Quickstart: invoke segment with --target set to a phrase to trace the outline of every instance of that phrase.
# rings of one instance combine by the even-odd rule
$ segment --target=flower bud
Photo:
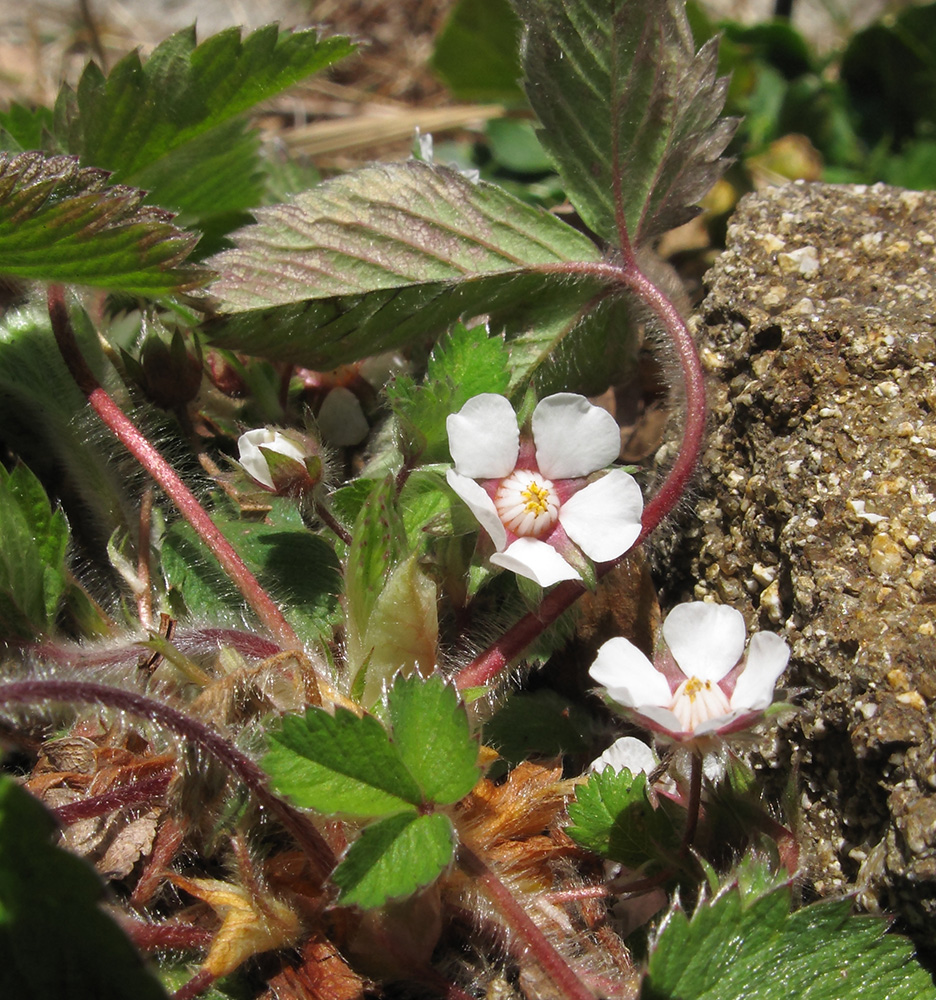
[[[148,398],[159,407],[168,410],[184,406],[193,400],[199,391],[202,375],[202,358],[197,346],[194,354],[190,353],[182,334],[176,328],[169,343],[155,330],[146,337],[140,353],[141,385]]]
[[[322,478],[323,464],[320,444],[310,436],[294,431],[284,432],[268,428],[258,428],[245,433],[238,439],[239,459],[242,468],[264,489],[278,495],[297,496],[310,492]]]

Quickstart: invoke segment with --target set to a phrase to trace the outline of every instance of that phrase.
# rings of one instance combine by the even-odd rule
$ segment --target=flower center
[[[530,470],[517,470],[499,483],[494,499],[494,504],[501,521],[508,530],[521,537],[541,537],[555,525],[559,514],[559,500],[553,483],[538,473]]]
[[[693,732],[702,724],[714,718],[731,714],[730,705],[727,697],[719,685],[709,680],[703,681],[694,676],[682,682],[674,693],[670,709],[676,716],[684,732]]]

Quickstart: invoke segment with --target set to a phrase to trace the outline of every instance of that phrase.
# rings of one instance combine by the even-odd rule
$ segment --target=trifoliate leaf
[[[0,638],[31,638],[49,631],[54,624],[59,604],[66,587],[65,554],[69,537],[68,526],[61,511],[53,511],[41,484],[27,468],[21,465],[9,473],[0,465]]]
[[[376,817],[412,810],[423,802],[422,791],[403,763],[387,732],[375,717],[367,715],[359,717],[348,710],[337,708],[334,717],[323,709],[310,708],[305,717],[291,716],[284,717],[281,729],[272,736],[270,750],[262,762],[276,791],[288,796],[298,805],[328,814],[341,813],[352,816]]]
[[[220,276],[212,288],[224,318],[209,331],[216,344],[320,367],[409,343],[418,337],[444,329],[460,317],[488,313],[534,298],[556,278],[530,271],[568,261],[601,259],[592,242],[550,214],[516,199],[494,185],[471,182],[455,170],[414,161],[363,168],[335,178],[297,196],[293,202],[257,211],[258,223],[233,235],[237,247],[211,259]]]
[[[648,971],[640,993],[642,1000],[744,1000],[756,996],[758,1000],[855,1000],[934,1000],[936,993],[929,975],[914,960],[912,947],[904,938],[886,933],[887,922],[874,916],[852,916],[849,900],[818,902],[790,914],[791,892],[788,885],[749,901],[736,888],[725,891],[712,900],[700,904],[690,919],[678,908],[667,919],[651,948]]]
[[[612,768],[605,768],[602,772],[591,774],[585,783],[577,787],[575,800],[569,806],[569,814],[574,824],[565,830],[577,842],[610,860],[617,861],[631,869],[638,869],[650,862],[660,860],[677,847],[679,834],[672,815],[661,806],[654,808],[647,796],[647,776],[643,773],[634,776],[626,768],[616,773]]]
[[[338,902],[345,905],[357,905],[363,908],[375,908],[392,899],[407,896],[434,881],[452,860],[454,849],[454,833],[451,822],[444,814],[419,815],[414,812],[389,817],[365,828],[334,872],[332,879],[341,891]]]
[[[70,1000],[166,1000],[166,993],[148,972],[130,943],[117,926],[97,906],[103,894],[103,885],[90,865],[52,844],[56,826],[50,814],[8,776],[0,776],[0,985],[0,996],[22,1000],[47,1000],[66,997]]]
[[[682,0],[514,0],[514,5],[525,25],[523,59],[528,97],[543,126],[539,137],[556,164],[569,198],[590,228],[602,238],[619,244],[617,199],[633,244],[643,244],[657,234],[685,222],[695,214],[692,208],[716,180],[725,165],[719,159],[736,126],[733,121],[717,119],[724,102],[726,81],[716,79],[717,42],[709,43],[696,55]]]
[[[505,393],[510,380],[508,355],[502,339],[489,336],[484,324],[469,328],[459,324],[433,349],[424,379],[418,386],[409,375],[401,375],[387,388],[392,409],[399,420],[404,452],[411,457],[419,457],[423,463],[449,461],[446,418],[458,410],[473,396],[483,393]]]
[[[31,152],[12,156],[0,152],[0,274],[43,281],[89,285],[138,294],[153,295],[200,284],[206,272],[192,267],[181,266],[197,239],[172,225],[169,212],[140,205],[146,192],[109,183],[106,171],[89,168],[79,169],[77,159]]]
[[[241,39],[241,28],[229,28],[196,45],[195,26],[177,32],[157,47],[144,63],[135,51],[120,61],[106,77],[93,62],[86,68],[75,91],[63,87],[55,107],[57,137],[69,152],[79,154],[82,164],[108,168],[119,181],[149,188],[152,202],[200,216],[251,207],[257,192],[257,141],[233,141],[231,120],[305,77],[320,70],[353,51],[354,46],[347,38],[320,39],[314,30],[289,32],[270,24]]]
[[[426,798],[438,804],[451,804],[460,800],[471,791],[479,776],[477,763],[478,749],[476,742],[471,736],[467,714],[454,687],[437,674],[424,680],[417,676],[397,676],[388,694],[388,705],[394,743],[403,761],[420,786]]]

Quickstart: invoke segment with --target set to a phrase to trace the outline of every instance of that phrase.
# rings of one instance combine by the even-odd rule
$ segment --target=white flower
[[[681,742],[725,735],[752,726],[773,700],[774,685],[789,661],[790,649],[780,637],[763,631],[753,635],[744,657],[746,630],[742,614],[729,607],[701,602],[678,605],[667,617],[662,628],[664,644],[653,663],[631,643],[623,638],[612,638],[601,647],[589,674],[606,689],[610,698],[631,711],[645,727]]]
[[[560,393],[542,399],[532,413],[532,440],[521,437],[513,407],[505,397],[494,394],[476,395],[446,421],[454,469],[447,472],[447,482],[472,511],[493,542],[496,551],[490,562],[547,586],[562,580],[582,578],[568,559],[580,560],[579,550],[595,562],[612,561],[630,548],[640,534],[643,503],[638,484],[624,469],[614,469],[592,482],[585,478],[613,462],[620,451],[620,431],[613,417],[578,394]]]
[[[308,452],[295,440],[279,431],[268,428],[257,428],[242,434],[238,440],[239,460],[241,465],[252,478],[272,492],[277,489],[265,452],[274,452],[299,463],[305,471]]]
[[[590,764],[588,771],[599,773],[610,767],[616,774],[626,768],[634,776],[640,773],[650,774],[658,765],[659,761],[652,748],[642,740],[630,736],[626,736],[618,739]]]

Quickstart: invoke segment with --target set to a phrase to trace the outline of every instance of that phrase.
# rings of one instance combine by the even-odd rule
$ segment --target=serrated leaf
[[[397,676],[388,695],[388,707],[394,743],[405,765],[419,784],[426,799],[438,804],[453,804],[469,793],[479,777],[477,762],[478,747],[471,735],[467,714],[454,687],[437,674],[424,680],[417,676]]]
[[[34,109],[27,108],[17,103],[12,103],[7,111],[0,113],[0,149],[14,153],[49,148],[53,141],[51,137],[54,123],[54,117],[51,109],[40,106]]]
[[[61,511],[54,511],[39,481],[25,466],[18,466],[10,474],[0,465],[0,636],[8,638],[31,638],[48,632],[54,624],[57,610],[66,587],[65,554],[69,538],[68,526]]]
[[[912,947],[904,938],[886,933],[887,922],[874,916],[852,916],[849,901],[818,902],[790,914],[791,889],[784,887],[747,902],[735,888],[699,905],[690,920],[680,909],[669,916],[651,949],[648,971],[641,990],[641,1000],[741,1000],[757,995],[758,1000],[785,1000],[794,995],[800,1000],[894,1000],[933,1000],[936,993],[929,975],[914,961]]]
[[[331,877],[341,891],[338,902],[344,905],[356,905],[366,909],[380,906],[393,899],[407,896],[434,881],[452,860],[454,849],[454,832],[450,820],[443,814],[418,815],[413,812],[390,817],[367,827],[353,844]]]
[[[150,187],[152,202],[199,214],[217,214],[234,204],[242,210],[251,206],[247,193],[253,188],[242,184],[258,171],[255,143],[231,142],[230,120],[353,51],[354,45],[347,38],[320,39],[314,30],[286,31],[271,23],[242,38],[240,28],[226,29],[196,45],[195,26],[177,32],[158,46],[144,64],[136,52],[125,57],[105,77],[93,62],[86,68],[75,91],[63,87],[55,107],[56,134],[69,151],[80,155],[82,163],[111,169],[120,181]],[[236,171],[242,172],[238,199],[227,185]],[[209,197],[212,178],[216,185],[216,202]]]
[[[0,996],[22,1000],[47,1000],[67,997],[71,1000],[166,1000],[166,995],[115,923],[97,907],[105,889],[91,866],[50,843],[57,830],[52,816],[8,776],[0,776],[0,956]]]
[[[300,806],[328,814],[340,813],[352,816],[376,817],[412,811],[424,801],[420,789],[403,763],[387,732],[375,717],[367,715],[359,717],[348,710],[337,708],[334,717],[323,709],[310,708],[304,717],[288,716],[283,719],[282,728],[271,737],[271,748],[262,762],[274,788]]]
[[[196,237],[173,226],[169,212],[141,205],[145,192],[119,185],[110,185],[106,171],[79,167],[75,157],[52,156],[32,152],[12,156],[0,152],[0,274],[28,279],[90,285],[150,296],[202,283],[205,271],[181,264],[196,242]]]
[[[458,320],[522,306],[551,293],[557,281],[553,275],[507,273],[498,275],[470,278],[460,282],[434,282],[358,295],[300,302],[293,305],[254,309],[213,319],[206,332],[215,345],[322,370],[326,370],[384,351],[395,349],[441,333]],[[598,283],[584,280],[567,286],[567,294],[578,293],[582,305],[592,298]]]
[[[470,181],[454,169],[415,160],[364,167],[334,178],[298,195],[292,202],[256,211],[257,224],[233,234],[237,247],[211,259],[220,276],[212,287],[223,314],[435,282],[459,282],[485,275],[521,272],[537,265],[555,264],[570,260],[596,260],[600,258],[594,244],[559,219],[522,202],[492,184]]]
[[[458,410],[473,396],[483,393],[505,393],[510,380],[509,357],[502,338],[489,336],[486,327],[480,324],[470,329],[459,323],[433,350],[422,383],[417,385],[409,375],[399,376],[387,389],[391,406],[400,424],[405,454],[426,463],[450,460],[445,418]]]
[[[734,130],[734,121],[717,119],[724,102],[726,81],[716,79],[717,41],[711,41],[696,55],[682,0],[512,0],[526,27],[522,49],[527,95],[542,124],[541,141],[554,160],[570,200],[591,229],[603,238],[620,245],[615,202],[617,190],[631,242],[638,245],[693,217],[693,207],[715,181],[725,165],[719,158]]]
[[[658,861],[678,846],[678,834],[672,818],[661,806],[654,808],[647,796],[647,778],[645,774],[632,775],[626,768],[616,773],[612,768],[605,768],[602,772],[591,774],[585,783],[577,787],[575,801],[569,804],[569,814],[574,824],[565,830],[577,842],[611,860],[618,861],[627,868],[638,869],[650,862]]]

